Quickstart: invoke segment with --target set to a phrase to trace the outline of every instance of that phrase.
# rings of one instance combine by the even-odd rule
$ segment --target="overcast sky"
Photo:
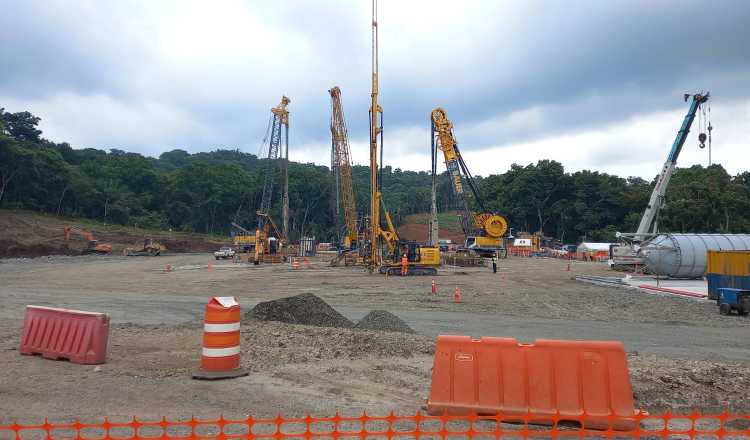
[[[713,159],[733,173],[749,169],[748,133],[750,123],[750,2],[746,1],[437,1],[380,0],[380,93],[385,122],[385,163],[402,169],[429,170],[429,112],[438,105],[446,109],[471,172],[483,175],[505,172],[512,163],[527,164],[542,159],[557,159],[569,170],[592,169],[624,176],[636,175],[650,179],[658,173],[687,109],[681,94],[710,90],[713,131]],[[328,165],[330,154],[330,97],[327,90],[337,84],[341,89],[355,163],[368,164],[367,117],[370,89],[370,0],[306,1],[96,1],[46,0],[42,2],[0,0],[0,106],[9,111],[29,110],[42,118],[44,137],[76,147],[117,148],[154,156],[177,147],[194,152],[224,147],[258,154],[271,109],[285,93],[290,99],[290,159]],[[678,165],[708,164],[708,151],[698,149],[695,124]]]

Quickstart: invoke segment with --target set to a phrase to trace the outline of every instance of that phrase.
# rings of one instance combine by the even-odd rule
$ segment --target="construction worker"
[[[493,273],[497,273],[497,253],[493,253],[492,258],[492,267]]]
[[[408,261],[407,254],[404,253],[401,259],[401,274],[402,276],[406,276],[408,272]]]

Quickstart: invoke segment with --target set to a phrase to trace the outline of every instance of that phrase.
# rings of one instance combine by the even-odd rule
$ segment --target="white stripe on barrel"
[[[235,323],[224,324],[220,324],[204,323],[204,331],[210,333],[224,333],[238,331],[240,330],[240,321]]]
[[[240,353],[240,346],[233,346],[235,347],[223,348],[208,348],[204,347],[202,350],[202,355],[206,357],[223,357],[236,355]]]

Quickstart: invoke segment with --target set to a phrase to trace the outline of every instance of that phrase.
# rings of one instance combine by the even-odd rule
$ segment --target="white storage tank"
[[[643,243],[640,248],[639,253],[644,259],[649,270],[658,275],[664,275],[675,278],[699,278],[705,276],[707,268],[707,250],[750,250],[750,234],[680,234],[661,234]]]

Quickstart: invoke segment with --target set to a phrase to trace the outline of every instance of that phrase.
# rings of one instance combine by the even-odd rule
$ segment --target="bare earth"
[[[357,268],[329,268],[325,257],[312,260],[312,268],[295,270],[287,265],[255,266],[214,261],[209,254],[173,254],[160,257],[60,257],[0,260],[0,403],[0,421],[69,417],[138,416],[240,415],[303,414],[356,413],[364,409],[378,413],[392,409],[409,414],[420,408],[429,392],[434,339],[437,334],[461,334],[515,337],[526,343],[538,338],[622,339],[629,353],[631,376],[638,405],[653,411],[669,407],[714,409],[728,405],[736,409],[750,410],[750,337],[750,318],[720,316],[712,303],[576,283],[570,278],[578,273],[612,275],[603,264],[575,262],[570,272],[560,260],[517,258],[499,261],[501,274],[494,275],[486,268],[445,268],[436,279],[440,295],[430,296],[430,278],[370,275]],[[190,380],[190,374],[199,364],[203,306],[211,296],[236,296],[246,312],[258,302],[308,292],[318,295],[350,319],[358,320],[375,308],[393,312],[417,331],[416,335],[348,329],[336,329],[243,320],[242,364],[251,371],[250,376],[229,381],[207,382]],[[108,362],[99,368],[18,355],[17,349],[24,308],[29,303],[110,313],[112,320]],[[462,304],[452,304],[454,287],[462,290]],[[167,263],[174,267],[174,272],[163,272]]]

